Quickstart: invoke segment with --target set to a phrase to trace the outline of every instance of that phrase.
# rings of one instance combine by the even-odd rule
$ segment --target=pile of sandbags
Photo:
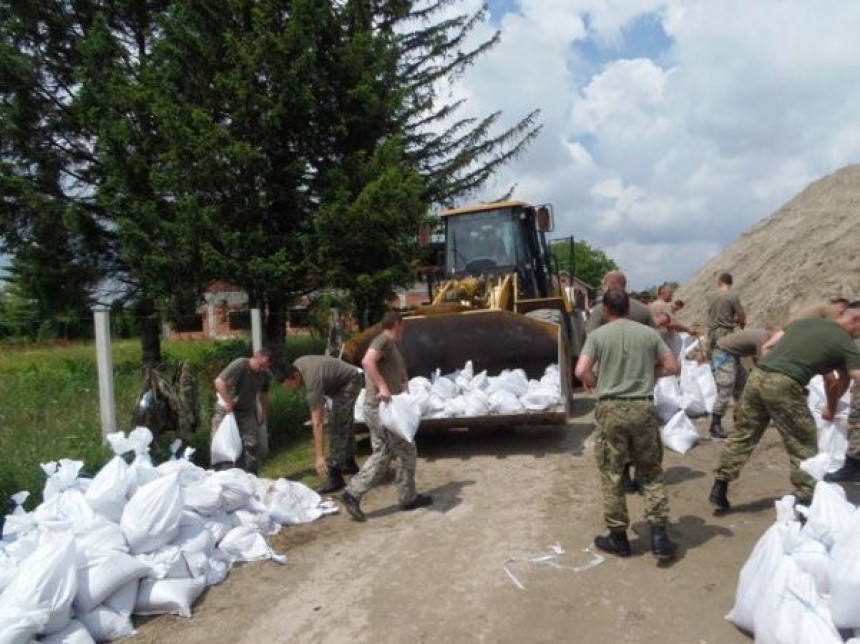
[[[763,644],[841,643],[860,632],[860,535],[860,510],[847,500],[843,489],[834,483],[818,482],[810,507],[796,506],[794,496],[787,496],[776,502],[777,520],[759,540],[740,573],[734,606],[726,617],[737,626],[755,635],[755,642]],[[805,518],[805,523],[798,520],[798,512]]]
[[[80,477],[82,462],[65,459],[42,465],[47,476],[42,503],[30,513],[21,507],[29,493],[15,495],[16,509],[6,517],[0,548],[0,644],[28,644],[34,640],[62,644],[109,641],[134,634],[132,616],[169,613],[190,617],[194,601],[207,586],[224,581],[232,563],[262,559],[285,563],[285,557],[274,553],[264,537],[278,532],[282,525],[304,523],[337,511],[336,505],[302,484],[283,480],[264,480],[238,469],[207,471],[191,463],[192,450],[177,458],[178,444],[174,446],[174,458],[155,467],[148,453],[153,434],[146,428],[137,428],[127,436],[120,432],[107,437],[115,455],[92,479]],[[124,455],[134,453],[130,464]]]

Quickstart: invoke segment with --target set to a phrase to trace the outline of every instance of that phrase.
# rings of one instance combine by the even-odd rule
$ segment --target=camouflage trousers
[[[717,391],[717,399],[713,407],[713,413],[721,416],[725,414],[732,400],[737,401],[740,397],[747,380],[747,372],[739,358],[716,347],[711,360],[711,369],[714,375]]]
[[[416,453],[415,445],[403,439],[385,428],[380,421],[378,405],[365,404],[364,409],[365,422],[370,432],[372,452],[370,457],[366,460],[361,469],[348,483],[346,490],[359,499],[367,492],[384,480],[390,463],[394,461],[396,474],[395,483],[400,505],[413,501],[416,495],[415,487]]]
[[[258,421],[255,411],[234,412],[243,446],[242,452],[235,466],[254,474],[258,473],[262,456],[260,452],[260,438],[261,426]],[[213,435],[227,413],[224,408],[216,404],[212,419],[211,430]],[[213,463],[213,467],[219,464]]]
[[[355,378],[332,397],[333,404],[331,413],[327,415],[327,430],[329,449],[329,459],[336,465],[341,468],[348,462],[353,460],[355,455],[354,409],[356,400],[363,386],[362,375],[358,372]]]
[[[723,327],[719,327],[708,331],[707,340],[707,359],[710,361],[713,357],[717,341],[722,338],[733,333],[733,329],[729,329]]]
[[[848,444],[846,454],[856,459],[860,459],[860,386],[854,384],[851,394],[851,404],[848,419],[848,429],[847,433],[848,439]]]
[[[806,500],[811,499],[815,480],[799,467],[800,462],[817,454],[817,429],[807,403],[807,396],[804,388],[786,375],[754,368],[735,411],[735,425],[723,445],[718,468],[714,471],[717,479],[732,481],[736,479],[772,420],[783,441],[790,460],[790,476],[797,497]]]
[[[635,464],[637,477],[643,489],[645,500],[645,518],[651,526],[666,526],[669,521],[669,504],[662,469],[663,447],[660,436],[658,419],[652,400],[605,400],[598,402],[595,411],[596,432],[595,437],[595,452],[597,464],[601,477],[605,524],[611,530],[626,530],[630,523],[624,489],[622,485],[622,472],[627,464]]]

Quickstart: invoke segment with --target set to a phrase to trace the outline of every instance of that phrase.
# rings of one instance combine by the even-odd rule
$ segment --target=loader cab
[[[494,276],[516,272],[522,297],[545,297],[549,290],[549,277],[544,229],[548,224],[537,215],[539,210],[520,202],[498,202],[468,208],[444,211],[441,216],[445,224],[445,277],[458,278],[481,275]]]

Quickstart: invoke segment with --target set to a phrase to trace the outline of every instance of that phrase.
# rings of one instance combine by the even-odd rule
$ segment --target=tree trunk
[[[149,366],[158,366],[162,361],[161,344],[161,340],[160,336],[161,330],[160,318],[151,299],[147,298],[143,298],[139,303],[137,308],[138,316],[140,320],[140,329],[142,353],[142,362],[144,367]]]
[[[287,304],[284,298],[270,294],[267,298],[267,304],[264,325],[264,344],[269,348],[276,351],[284,346],[286,341],[286,323],[287,317],[286,306]]]

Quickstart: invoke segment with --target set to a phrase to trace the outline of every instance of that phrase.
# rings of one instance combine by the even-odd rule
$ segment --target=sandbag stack
[[[34,640],[59,644],[82,644],[114,640],[134,634],[132,616],[168,613],[191,617],[193,603],[207,586],[224,581],[233,563],[262,559],[284,563],[286,559],[272,550],[265,537],[279,531],[281,526],[308,522],[337,511],[336,505],[298,482],[263,480],[236,468],[217,472],[200,468],[191,462],[192,449],[177,457],[179,444],[173,445],[174,458],[155,467],[148,452],[153,435],[145,428],[137,428],[126,436],[121,432],[107,437],[115,455],[92,480],[81,476],[82,462],[64,459],[41,466],[48,476],[41,504],[30,513],[22,509],[28,493],[15,494],[16,509],[6,519],[0,547],[0,644],[28,644]],[[123,457],[129,452],[135,455],[130,465]]]

